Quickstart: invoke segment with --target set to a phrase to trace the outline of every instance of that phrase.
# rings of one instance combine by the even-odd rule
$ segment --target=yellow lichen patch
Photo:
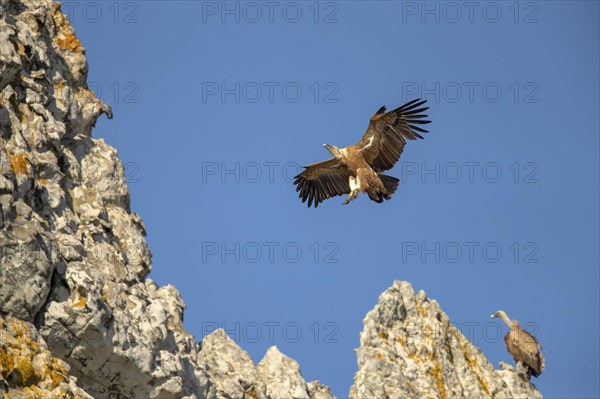
[[[479,374],[475,369],[477,366],[475,361],[471,358],[470,358],[466,360],[468,361],[469,366],[473,371],[478,381],[484,392],[488,393],[489,394],[490,393],[489,388],[486,382],[485,381]]]
[[[20,399],[81,398],[73,393],[68,387],[69,381],[67,369],[62,361],[53,357],[48,349],[41,349],[43,344],[35,341],[36,335],[31,333],[31,325],[14,318],[4,319],[0,316],[0,337],[3,338],[0,347],[0,375],[8,384],[8,390],[5,395],[6,399]],[[67,385],[60,385],[67,381]]]
[[[73,29],[68,22],[68,19],[57,9],[54,15],[54,21],[57,28],[57,43],[60,48],[65,50],[69,50],[75,52],[80,52],[82,48],[81,44],[77,38]]]
[[[29,339],[29,341],[27,343],[30,349],[35,353],[39,353],[41,349],[38,343],[31,339]]]
[[[417,353],[415,352],[411,352],[409,353],[409,357],[413,362],[417,363],[421,363],[422,361],[419,357]]]
[[[64,367],[63,368],[57,358],[52,359],[52,369],[50,373],[50,376],[52,384],[52,388],[54,388],[59,385],[62,381],[64,381],[67,374],[67,372]]]
[[[13,354],[9,352],[7,347],[3,344],[0,348],[0,374],[5,380],[14,368],[14,359]]]
[[[47,180],[43,178],[41,178],[37,180],[38,185],[45,186],[47,184]]]
[[[421,317],[425,317],[427,316],[427,312],[426,308],[418,304],[417,303],[417,308],[419,313]]]
[[[405,349],[408,356],[413,362],[417,363],[421,363],[421,360],[416,352],[409,346],[407,344],[406,338],[402,336],[396,336],[395,340]]]
[[[29,174],[29,167],[30,167],[28,158],[26,153],[21,153],[13,156],[10,159],[12,171],[16,176],[21,175],[25,175]]]
[[[81,297],[80,299],[76,301],[73,305],[74,308],[82,308],[86,305],[87,301],[87,297]]]
[[[49,374],[50,374],[50,378],[52,383],[52,388],[56,388],[64,379],[64,377],[63,375],[56,371],[52,370]]]
[[[443,375],[441,368],[441,367],[438,361],[434,361],[434,366],[432,370],[431,369],[431,373],[435,381],[436,386],[439,393],[439,398],[443,399],[447,398],[447,394]]]
[[[81,49],[81,44],[75,35],[76,34],[70,34],[72,35],[67,35],[63,38],[59,37],[57,38],[57,42],[58,44],[61,48],[70,50],[74,52],[79,52]]]
[[[378,333],[378,336],[383,339],[387,339],[388,338],[388,334],[383,330]]]
[[[376,353],[376,357],[378,360],[382,360],[383,359],[383,355],[379,352]]]
[[[402,345],[400,346],[406,347],[406,342],[405,338],[404,338],[401,336],[396,336],[396,341]]]
[[[258,399],[258,393],[255,387],[253,385],[250,389],[244,392],[244,399]]]
[[[16,319],[13,319],[10,324],[14,333],[16,338],[20,339],[22,338],[31,339],[28,326],[26,323]]]
[[[16,360],[15,364],[15,368],[11,374],[15,376],[14,380],[17,385],[28,386],[35,384],[40,381],[41,376],[37,375],[34,367],[33,366],[32,359],[25,356],[23,356]]]
[[[479,367],[476,361],[468,352],[460,339],[458,339],[459,346],[462,353],[469,368],[470,368],[477,379],[480,385],[485,392],[489,394],[490,392],[488,385],[478,372]]]

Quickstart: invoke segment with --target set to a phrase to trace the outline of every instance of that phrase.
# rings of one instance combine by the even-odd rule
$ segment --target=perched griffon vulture
[[[501,318],[508,326],[510,330],[504,338],[508,352],[513,356],[516,363],[521,362],[527,370],[528,377],[534,376],[537,377],[541,374],[544,368],[544,359],[541,351],[542,347],[538,342],[536,338],[523,329],[516,320],[510,320],[505,312],[501,310],[490,316],[493,318]]]
[[[327,144],[323,145],[335,158],[305,166],[305,170],[295,177],[296,190],[304,203],[308,198],[308,208],[314,203],[315,209],[320,202],[332,197],[346,194],[350,194],[343,204],[347,204],[361,192],[366,192],[371,200],[380,203],[384,200],[389,200],[398,187],[399,180],[381,173],[391,169],[399,159],[407,140],[423,139],[419,133],[429,132],[419,126],[430,122],[423,113],[428,107],[419,108],[427,101],[415,99],[392,111],[386,112],[386,106],[382,107],[371,117],[367,131],[356,145],[340,148]]]

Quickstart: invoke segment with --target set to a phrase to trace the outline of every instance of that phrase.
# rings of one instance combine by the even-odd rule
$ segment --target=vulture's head
[[[491,318],[499,318],[503,320],[506,324],[510,326],[511,324],[511,322],[507,315],[504,311],[500,310],[491,315]]]
[[[341,153],[339,148],[333,145],[325,144],[322,145],[337,159],[340,159],[341,157]]]

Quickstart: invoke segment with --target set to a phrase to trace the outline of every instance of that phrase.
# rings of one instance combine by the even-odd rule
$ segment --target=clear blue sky
[[[306,380],[319,379],[345,398],[357,368],[354,348],[358,347],[363,318],[394,279],[406,280],[429,293],[496,366],[500,360],[513,363],[488,316],[499,308],[533,329],[544,347],[547,370],[534,383],[547,398],[599,397],[599,2],[476,2],[471,10],[462,3],[380,1],[255,3],[180,1],[63,3],[89,56],[91,88],[114,108],[114,121],[100,120],[93,134],[117,148],[127,170],[133,209],[144,218],[154,259],[152,278],[160,284],[175,284],[186,302],[185,325],[199,339],[216,324],[223,324],[257,362],[271,344],[299,362]],[[389,173],[403,179],[394,200],[378,205],[363,197],[344,207],[340,196],[310,210],[300,202],[290,180],[298,166],[328,158],[322,143],[349,145],[361,138],[371,114],[384,104],[392,108],[416,96],[430,99],[431,131],[423,141],[408,143],[400,163]]]

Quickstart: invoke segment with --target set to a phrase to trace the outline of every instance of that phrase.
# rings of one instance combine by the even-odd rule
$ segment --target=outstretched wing
[[[386,113],[386,108],[382,107],[371,117],[368,129],[361,139],[355,146],[363,155],[365,159],[375,171],[381,172],[392,168],[399,159],[407,140],[424,139],[419,133],[427,133],[428,131],[418,126],[432,122],[424,119],[428,116],[421,113],[429,108],[427,107],[418,108],[428,100],[415,99],[398,108]]]
[[[294,183],[301,199],[304,203],[308,198],[308,208],[314,203],[315,208],[324,200],[332,197],[350,193],[348,169],[344,166],[339,164],[337,160],[333,158],[329,160],[311,164],[305,167],[304,171],[296,176]]]
[[[528,366],[534,376],[539,376],[544,368],[544,359],[541,350],[541,346],[535,337],[523,329],[519,325],[519,327],[510,331],[505,337],[505,342],[509,352],[517,362],[521,362]]]

